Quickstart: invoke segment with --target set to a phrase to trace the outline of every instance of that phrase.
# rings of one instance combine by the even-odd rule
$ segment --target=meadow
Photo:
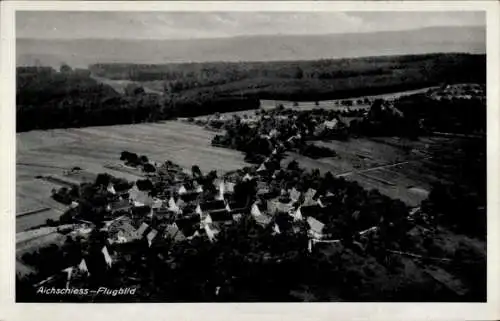
[[[334,175],[355,181],[368,190],[375,189],[392,198],[401,200],[410,206],[417,206],[425,199],[433,184],[437,182],[446,183],[451,181],[446,164],[440,159],[435,157],[434,151],[440,150],[456,139],[437,137],[422,137],[415,141],[406,139],[390,138],[355,138],[344,141],[315,142],[316,145],[330,148],[336,151],[337,156],[332,158],[313,159],[294,153],[288,153],[282,164],[286,164],[293,160],[297,160],[301,166],[310,169],[318,168],[322,172],[330,171]]]

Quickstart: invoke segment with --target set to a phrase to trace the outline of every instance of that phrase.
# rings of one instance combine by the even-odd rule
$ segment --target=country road
[[[355,171],[351,171],[335,175],[337,176],[335,177],[343,177],[348,176],[354,174],[360,174],[364,173],[381,169],[393,167],[410,163],[414,162],[418,162],[423,160],[433,158],[431,157],[425,157],[420,159],[401,162],[390,164],[378,166],[370,168],[363,170]]]

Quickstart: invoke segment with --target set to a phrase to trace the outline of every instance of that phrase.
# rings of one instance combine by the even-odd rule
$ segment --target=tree
[[[298,162],[296,160],[293,160],[288,164],[287,169],[289,170],[293,170],[293,171],[301,169],[299,167],[299,166]]]
[[[145,163],[143,166],[143,168],[144,172],[148,173],[152,173],[156,172],[156,170],[155,166],[149,163]]]
[[[152,190],[154,187],[153,183],[149,179],[146,179],[142,180],[138,180],[137,179],[136,184],[139,190],[144,191]]]
[[[147,156],[143,155],[141,156],[140,157],[140,161],[144,164],[149,162],[149,160]]]
[[[203,175],[198,165],[193,165],[191,169],[191,171],[193,178],[202,178],[203,176]]]
[[[304,73],[302,69],[299,67],[297,67],[295,73],[295,78],[298,79],[302,79],[304,77]]]
[[[96,185],[100,187],[106,187],[110,184],[111,180],[111,175],[110,175],[106,173],[102,173],[98,174],[96,179],[95,184]]]
[[[60,68],[60,72],[63,73],[68,73],[72,72],[72,68],[70,66],[65,63],[61,64]]]

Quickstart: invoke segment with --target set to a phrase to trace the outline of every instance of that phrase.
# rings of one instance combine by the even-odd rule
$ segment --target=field
[[[295,158],[303,166],[310,169],[317,168],[324,172],[329,171],[333,174],[347,179],[356,181],[367,189],[375,189],[392,198],[401,200],[411,206],[418,206],[421,201],[426,198],[432,184],[438,181],[446,182],[449,178],[444,164],[431,156],[433,151],[441,148],[452,141],[448,138],[421,138],[417,141],[412,141],[396,138],[387,138],[369,139],[365,138],[351,139],[345,142],[336,141],[328,142],[314,142],[320,146],[324,146],[335,150],[338,156],[333,158],[325,158],[316,160],[293,153],[289,153],[287,157],[283,162],[286,164]]]
[[[170,121],[162,123],[69,129],[25,132],[17,134],[16,214],[49,206],[51,210],[29,215],[25,215],[16,219],[16,230],[21,231],[42,224],[49,218],[55,219],[60,216],[66,207],[50,199],[51,190],[61,186],[34,177],[38,175],[53,175],[64,178],[63,172],[75,166],[79,166],[84,170],[84,174],[68,176],[72,180],[84,181],[99,173],[104,172],[131,180],[137,180],[141,175],[105,168],[105,164],[119,164],[120,153],[125,150],[148,156],[151,160],[159,162],[170,160],[190,171],[192,165],[197,164],[202,171],[216,170],[220,173],[244,166],[243,157],[238,152],[227,149],[212,147],[210,143],[214,133],[199,127],[176,121]]]

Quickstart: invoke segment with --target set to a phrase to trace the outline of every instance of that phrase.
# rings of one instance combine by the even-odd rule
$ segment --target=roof
[[[294,187],[290,192],[290,197],[293,201],[297,201],[300,197],[301,193]]]
[[[333,121],[326,121],[323,123],[326,128],[332,129],[336,127],[338,123],[339,122],[335,119],[331,120]]]
[[[225,182],[225,191],[228,193],[233,193],[234,191],[235,183],[231,182]]]
[[[149,227],[149,225],[143,222],[139,228],[137,229],[136,233],[140,236],[142,236],[146,231]]]
[[[189,192],[179,195],[180,199],[182,199],[184,201],[188,202],[196,200],[200,194],[198,192],[194,191],[189,191]]]
[[[232,213],[232,219],[235,221],[239,221],[243,216],[243,214],[241,213]]]
[[[228,221],[232,220],[232,216],[230,212],[225,209],[221,210],[214,211],[209,214],[213,222],[214,221]]]
[[[225,200],[216,200],[214,201],[205,202],[199,205],[201,206],[202,211],[211,211],[216,210],[225,209],[226,205],[224,201]]]
[[[301,213],[305,216],[310,216],[314,217],[316,216],[323,211],[323,208],[320,206],[316,204],[317,205],[313,205],[301,206]]]
[[[195,214],[197,215],[188,216],[178,219],[175,223],[185,236],[191,236],[199,226],[200,219],[199,215]]]
[[[119,236],[123,237],[128,240],[136,237],[136,230],[134,226],[132,225],[131,221],[132,220],[127,217],[125,217],[125,218],[114,221],[111,223],[108,229],[108,234],[109,232],[110,237],[114,239],[119,237]]]
[[[312,217],[309,216],[307,219],[307,223],[309,224],[311,230],[318,233],[322,233],[323,227],[324,229],[324,224],[317,220]]]
[[[151,213],[151,207],[149,206],[137,206],[132,208],[132,213],[136,215],[146,215]]]
[[[247,208],[246,203],[247,202],[243,202],[233,201],[234,202],[229,202],[229,204],[230,208],[234,210],[235,209],[240,209]]]
[[[272,220],[270,216],[263,214],[259,215],[257,215],[253,216],[255,220],[258,224],[264,225],[268,225],[271,221]]]
[[[164,235],[166,238],[170,238],[174,240],[175,241],[181,241],[185,239],[186,238],[184,235],[179,229],[176,224],[168,224],[164,231]]]
[[[313,199],[316,194],[317,192],[318,191],[312,188],[310,188],[306,191],[305,195],[304,195],[306,200],[309,199]]]
[[[152,208],[161,208],[163,204],[163,201],[158,199],[154,200],[153,201]]]
[[[120,200],[110,203],[110,206],[112,211],[116,211],[120,210],[129,209],[131,206],[129,200]]]
[[[281,212],[288,213],[293,207],[291,204],[287,203],[283,203],[278,200],[280,199],[275,199],[277,198],[269,200],[268,200],[267,204],[268,208],[268,211],[273,212]]]
[[[242,207],[244,208],[231,208],[230,214],[234,215],[235,214],[242,214],[244,215],[249,213],[250,211],[250,209],[246,207]]]

